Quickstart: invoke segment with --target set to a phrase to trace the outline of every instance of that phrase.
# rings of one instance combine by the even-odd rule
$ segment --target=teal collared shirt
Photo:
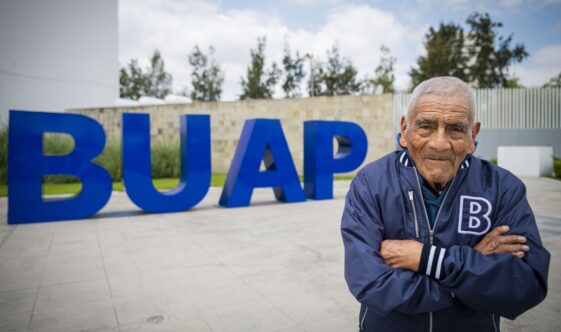
[[[439,194],[438,197],[431,191],[427,185],[425,180],[421,176],[422,181],[422,185],[421,187],[422,191],[423,199],[425,205],[431,228],[434,227],[435,220],[438,212],[445,196],[447,191],[448,191],[452,181],[449,182]]]

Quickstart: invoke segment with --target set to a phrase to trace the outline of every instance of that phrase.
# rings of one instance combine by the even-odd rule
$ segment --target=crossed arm
[[[505,190],[495,221],[499,225],[508,225],[510,229],[500,226],[488,234],[474,247],[453,245],[447,249],[410,240],[383,240],[384,227],[377,204],[371,204],[382,198],[370,192],[364,176],[359,174],[353,182],[347,196],[342,218],[341,229],[345,250],[345,278],[351,292],[359,302],[371,308],[383,316],[395,310],[407,315],[440,310],[453,304],[453,295],[465,304],[482,311],[492,312],[511,319],[543,300],[547,291],[547,278],[550,256],[542,245],[532,212],[525,197],[525,191],[521,182]],[[434,256],[426,255],[427,247]],[[506,235],[507,231],[519,235]],[[433,262],[430,270],[428,262]]]
[[[385,263],[391,268],[413,272],[419,275],[426,275],[448,290],[454,293],[456,297],[469,306],[487,312],[493,312],[510,319],[514,318],[543,300],[547,291],[547,273],[549,262],[549,254],[540,244],[518,235],[504,235],[509,228],[501,225],[488,234],[473,248],[458,246],[442,248],[431,245],[424,245],[414,240],[385,240],[381,243],[380,254]]]
[[[423,248],[423,244],[414,240],[384,240],[381,244],[380,253],[386,264],[393,268],[400,268],[418,272]],[[525,244],[527,239],[523,236],[515,235],[503,235],[511,229],[505,225],[495,228],[482,239],[474,248],[476,250],[487,256],[494,253],[510,253],[521,258],[530,250],[529,246]]]

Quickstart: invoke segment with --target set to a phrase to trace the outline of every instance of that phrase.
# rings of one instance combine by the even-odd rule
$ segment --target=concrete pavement
[[[115,192],[109,203],[96,217],[85,220],[12,226],[6,224],[6,198],[0,200],[0,331],[308,331],[358,331],[358,304],[348,291],[343,278],[343,251],[339,227],[345,196],[349,182],[335,182],[335,199],[292,204],[275,203],[271,189],[255,190],[251,208],[228,209],[216,207],[221,188],[212,188],[204,201],[191,211],[171,214],[145,214],[132,204],[125,193]],[[560,331],[561,285],[561,182],[555,179],[523,179],[527,185],[529,201],[534,209],[546,248],[552,253],[548,297],[542,304],[513,321],[502,320],[503,331]]]

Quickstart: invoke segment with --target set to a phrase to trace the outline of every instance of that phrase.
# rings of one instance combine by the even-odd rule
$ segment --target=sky
[[[513,34],[513,44],[523,43],[530,56],[521,63],[511,66],[510,74],[518,77],[524,86],[540,86],[561,72],[561,0],[380,0],[292,0],[260,1],[238,0],[229,1],[177,0],[119,0],[119,64],[124,66],[135,57],[143,67],[147,67],[149,58],[155,49],[159,49],[165,61],[165,69],[173,75],[174,93],[190,88],[190,67],[186,58],[196,44],[206,52],[211,45],[215,48],[215,57],[225,73],[222,100],[237,100],[241,92],[240,78],[245,75],[250,59],[250,49],[256,47],[258,37],[267,36],[266,60],[269,67],[272,61],[281,63],[285,42],[295,52],[312,54],[317,61],[325,60],[327,50],[337,43],[343,56],[350,58],[359,71],[358,78],[372,77],[380,59],[380,45],[387,45],[396,59],[395,70],[395,85],[398,90],[408,89],[410,82],[408,73],[416,64],[416,59],[424,53],[423,40],[430,26],[436,27],[440,22],[461,24],[467,30],[465,20],[472,12],[489,13],[492,19],[504,23],[498,34],[505,36]],[[283,96],[279,85],[275,94],[275,99]],[[310,64],[305,63],[305,69],[308,73]]]

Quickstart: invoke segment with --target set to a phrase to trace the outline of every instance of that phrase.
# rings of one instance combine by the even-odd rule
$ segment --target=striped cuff
[[[439,247],[432,245],[424,245],[423,248],[419,268],[419,273],[423,273],[438,280],[443,277],[444,272],[442,267],[444,259],[446,252],[446,248]]]

